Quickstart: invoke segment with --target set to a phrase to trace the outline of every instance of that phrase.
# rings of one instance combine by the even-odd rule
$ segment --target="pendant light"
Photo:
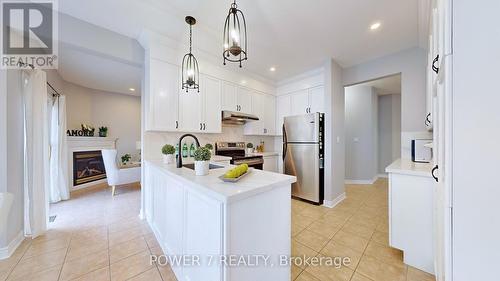
[[[196,23],[196,19],[190,16],[186,16],[185,19],[186,23],[188,23],[189,27],[189,53],[183,56],[182,65],[182,90],[186,89],[186,93],[190,90],[197,90],[199,93],[199,72],[198,63],[196,59],[192,53],[192,26]]]
[[[232,3],[225,21],[223,40],[224,52],[223,50],[224,65],[226,65],[226,61],[233,62],[239,62],[239,66],[242,67],[242,61],[247,59],[247,38],[246,23],[245,18],[242,12],[237,7],[236,0]]]

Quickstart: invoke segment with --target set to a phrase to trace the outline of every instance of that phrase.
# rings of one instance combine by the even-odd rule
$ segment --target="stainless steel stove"
[[[246,163],[249,167],[253,167],[253,168],[262,170],[264,161],[262,156],[253,156],[246,155],[245,150],[245,142],[217,142],[215,147],[216,155],[232,157],[231,164],[238,165]]]

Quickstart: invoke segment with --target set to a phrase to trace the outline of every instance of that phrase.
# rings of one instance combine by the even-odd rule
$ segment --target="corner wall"
[[[358,65],[343,69],[343,84],[347,86],[399,73],[401,73],[401,117],[401,135],[401,157],[407,159],[411,158],[411,146],[410,139],[417,137],[432,137],[426,130],[424,122],[426,114],[426,75],[425,71],[427,56],[426,51],[420,48],[412,48],[397,53],[386,56]]]

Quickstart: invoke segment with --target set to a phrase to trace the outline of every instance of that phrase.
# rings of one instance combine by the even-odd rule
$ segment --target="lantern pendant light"
[[[242,67],[242,61],[247,59],[247,38],[246,23],[245,18],[242,12],[237,7],[236,0],[231,5],[227,16],[225,22],[223,38],[224,49],[223,53],[224,63],[222,64],[226,65],[226,61],[233,62],[239,62],[239,66]]]
[[[192,53],[192,26],[196,23],[196,19],[190,16],[186,16],[185,20],[189,25],[189,53],[183,56],[182,65],[182,90],[186,89],[186,93],[190,90],[197,90],[199,93],[199,72],[198,63],[196,59]]]

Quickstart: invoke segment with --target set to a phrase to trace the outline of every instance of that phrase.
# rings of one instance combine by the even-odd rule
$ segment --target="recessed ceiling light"
[[[276,68],[274,67],[270,67],[270,69],[269,69],[271,72],[275,72],[276,70]]]
[[[376,22],[374,23],[370,26],[371,31],[372,30],[378,30],[376,29],[380,28],[381,24],[380,22]]]
[[[135,88],[129,88],[130,91],[135,92]]]

